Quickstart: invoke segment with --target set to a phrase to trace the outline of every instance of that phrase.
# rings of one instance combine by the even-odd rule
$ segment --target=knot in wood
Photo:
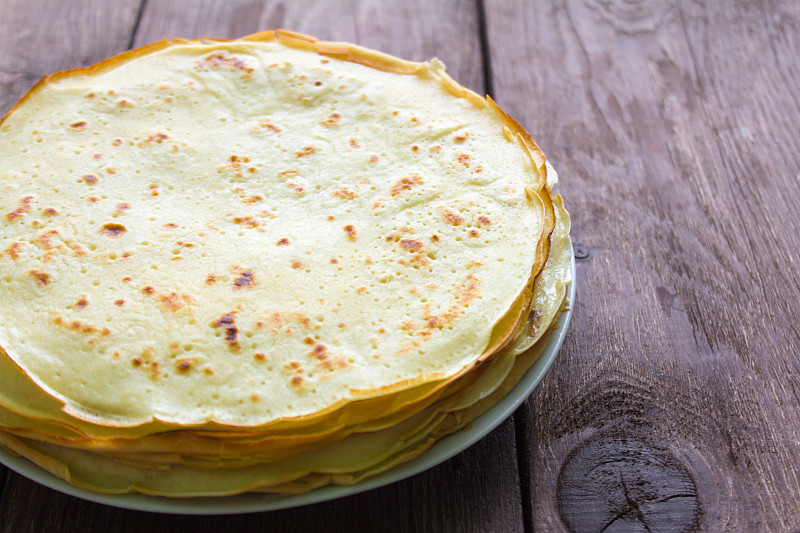
[[[570,532],[593,533],[620,531],[650,532],[655,531],[686,532],[696,531],[699,526],[700,504],[695,483],[685,466],[669,451],[653,447],[642,440],[621,437],[610,432],[598,435],[582,443],[569,455],[561,469],[557,482],[557,501],[561,517]]]
[[[575,243],[573,249],[574,257],[579,260],[586,259],[590,256],[590,251],[587,246],[580,243]]]

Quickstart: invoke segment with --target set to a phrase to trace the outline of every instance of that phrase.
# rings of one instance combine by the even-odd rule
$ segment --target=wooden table
[[[0,114],[44,74],[87,64],[164,37],[234,37],[279,26],[328,39],[347,40],[415,60],[439,56],[457,80],[479,92],[487,92],[531,131],[561,174],[560,190],[572,215],[579,287],[572,325],[559,359],[523,408],[479,444],[435,469],[385,488],[331,502],[283,511],[227,517],[182,517],[121,510],[72,498],[42,487],[5,469],[0,470],[0,531],[44,531],[407,531],[411,532],[622,531],[800,531],[800,283],[800,4],[796,2],[662,2],[658,0],[416,0],[412,1],[98,0],[1,0],[0,5]]]

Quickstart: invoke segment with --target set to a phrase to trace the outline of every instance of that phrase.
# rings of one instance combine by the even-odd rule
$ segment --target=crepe
[[[139,491],[164,495],[227,494],[249,490],[295,492],[331,482],[350,482],[413,457],[496,402],[496,392],[531,365],[546,335],[562,310],[569,273],[569,218],[553,188],[558,179],[526,131],[490,99],[485,100],[451,80],[438,60],[418,64],[345,43],[322,42],[289,31],[262,32],[236,41],[164,40],[91,66],[44,77],[0,123],[0,441],[61,477],[100,491]],[[165,480],[158,485],[135,481],[152,469]],[[102,481],[78,472],[108,472]]]

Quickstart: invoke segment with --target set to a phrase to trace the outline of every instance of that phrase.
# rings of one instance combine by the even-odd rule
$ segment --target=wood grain
[[[559,360],[517,419],[519,434],[528,450],[530,493],[526,495],[528,526],[537,531],[797,531],[800,527],[798,354],[800,350],[797,321],[800,316],[796,237],[800,232],[800,199],[798,35],[800,11],[794,2],[716,3],[572,0],[535,3],[496,1],[487,2],[487,31],[496,99],[529,128],[562,175],[561,188],[573,217],[573,239],[585,245],[589,255],[578,262],[578,301],[570,335]]]
[[[72,9],[68,3],[56,3],[45,0],[4,0],[0,5],[0,118],[34,84],[44,75],[58,71],[92,64],[107,56],[126,50],[129,46],[140,4],[140,0],[128,0],[111,3],[98,0],[84,2],[80,10]],[[2,497],[6,477],[12,474],[0,465],[0,506],[7,507]]]
[[[54,2],[46,0],[3,0],[0,4],[0,116],[34,84],[44,75],[63,70],[89,65],[129,48],[140,5],[142,0],[123,0],[112,2],[97,0],[81,2]]]
[[[323,40],[335,40],[352,42],[411,60],[422,61],[438,56],[447,65],[449,73],[466,86],[479,92],[484,90],[477,4],[468,0],[385,2],[377,0],[347,0],[336,2],[313,0],[264,2],[249,0],[220,1],[216,0],[181,1],[176,2],[148,0],[134,44],[139,46],[167,37],[194,38],[198,36],[232,39],[262,30],[283,28],[311,35]]]
[[[800,329],[799,250],[795,242],[800,234],[800,5],[792,2],[708,2],[641,0],[499,0],[442,2],[185,0],[86,1],[0,0],[0,112],[4,112],[33,82],[48,72],[89,64],[133,46],[170,36],[233,38],[262,29],[285,27],[327,39],[348,40],[415,60],[439,56],[457,80],[480,92],[489,87],[500,104],[531,131],[562,175],[560,187],[572,215],[579,291],[570,332],[559,359],[524,409],[473,448],[437,468],[403,482],[349,498],[293,510],[228,517],[180,517],[114,509],[58,494],[3,469],[0,473],[0,531],[217,531],[222,530],[317,531],[800,531]]]
[[[190,517],[166,516],[115,509],[83,501],[48,490],[17,475],[11,475],[0,502],[0,531],[68,531],[77,523],[83,531],[187,531],[198,532],[227,530],[268,531],[382,531],[515,532],[523,530],[522,513],[513,420],[509,420],[485,439],[461,455],[432,470],[408,480],[369,493],[299,509],[232,517]],[[448,64],[450,74],[469,87],[481,92],[484,81],[477,4],[463,1],[386,3],[374,1],[325,2],[321,1],[289,2],[146,0],[132,44],[137,47],[162,38],[209,36],[220,38],[234,38],[263,29],[286,28],[327,39],[351,41],[410,59],[423,60],[437,55]],[[110,46],[95,51],[99,59],[119,50]],[[102,28],[97,27],[95,41],[103,43]],[[129,29],[120,32],[128,36],[135,21],[129,20]],[[82,4],[72,0],[73,9],[83,9]]]

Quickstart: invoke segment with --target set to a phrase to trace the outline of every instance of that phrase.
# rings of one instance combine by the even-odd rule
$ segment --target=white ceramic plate
[[[204,515],[213,514],[234,514],[275,510],[322,502],[358,493],[383,486],[412,476],[435,466],[463,451],[489,433],[510,416],[531,393],[555,359],[566,335],[575,301],[575,262],[573,257],[571,265],[573,283],[568,288],[569,307],[560,317],[558,327],[545,350],[512,391],[492,408],[473,422],[471,426],[442,439],[417,458],[352,486],[326,486],[304,494],[289,496],[281,496],[250,493],[227,497],[209,498],[168,498],[133,494],[113,495],[96,493],[75,487],[56,477],[23,458],[14,457],[0,447],[0,462],[20,474],[47,487],[82,499],[128,509],[167,513]]]

